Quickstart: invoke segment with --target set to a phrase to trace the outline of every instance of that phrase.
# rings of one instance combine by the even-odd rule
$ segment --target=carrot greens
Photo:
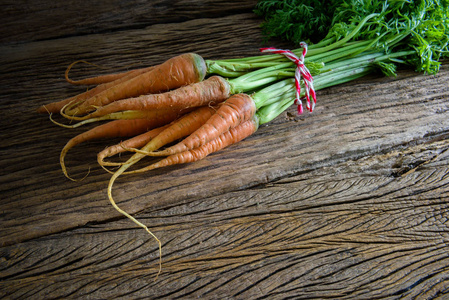
[[[309,29],[309,25],[313,24],[313,28],[320,28],[321,33],[325,27],[327,32],[323,37],[323,40],[340,40],[352,32],[359,24],[363,23],[366,17],[375,14],[373,18],[369,21],[353,36],[352,41],[377,41],[371,48],[389,53],[400,50],[415,50],[415,54],[409,56],[407,62],[415,66],[417,70],[432,74],[438,72],[440,63],[439,59],[448,56],[449,12],[449,0],[420,0],[416,1],[400,0],[389,1],[353,0],[333,0],[323,5],[321,1],[307,1],[295,0],[291,1],[269,0],[260,0],[256,6],[255,13],[265,18],[262,28],[268,37],[279,37],[297,44],[303,40],[313,40],[316,35],[315,30]],[[309,17],[305,17],[295,13],[301,6],[301,11],[307,11]],[[328,18],[320,17],[324,9]],[[298,31],[302,32],[300,36],[294,35]],[[330,9],[322,8],[326,6]]]

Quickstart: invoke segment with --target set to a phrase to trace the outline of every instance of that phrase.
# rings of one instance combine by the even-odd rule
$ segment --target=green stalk
[[[305,60],[316,62],[314,61],[324,62],[324,63],[333,61],[355,55],[361,53],[366,50],[368,46],[372,44],[372,41],[357,41],[355,43],[326,52],[313,55],[307,55]]]
[[[339,48],[348,43],[363,27],[370,19],[378,15],[376,12],[367,16],[344,38],[335,42],[335,38],[330,37],[314,45],[309,46],[309,51],[308,56],[311,56],[319,54],[328,52],[337,48]],[[220,62],[229,62],[240,63],[244,64],[249,63],[263,62],[280,60],[285,61],[285,57],[279,54],[270,54],[272,55],[261,56],[257,56],[241,58],[223,60]],[[301,55],[302,51],[302,47],[291,51],[297,55]]]
[[[309,55],[311,56],[323,53],[325,53],[331,50],[342,47],[345,43],[349,42],[362,28],[369,20],[370,19],[374,17],[379,15],[378,13],[374,13],[367,16],[347,35],[342,39],[335,42],[327,46],[318,48],[316,49],[312,49],[309,51]],[[300,55],[302,51],[302,49],[295,49],[297,50],[293,50],[293,51],[296,55]]]
[[[252,98],[255,103],[257,110],[264,106],[270,105],[278,101],[282,98],[287,97],[292,94],[294,99],[295,91],[295,78],[288,78],[271,85],[260,90],[252,95]]]
[[[263,68],[247,73],[240,72],[241,75],[228,81],[231,87],[231,93],[235,93],[250,92],[261,88],[267,85],[288,77],[294,77],[296,67],[293,62],[289,61],[282,63],[276,63],[272,66]],[[372,45],[372,41],[363,41],[351,44],[348,48],[337,49],[329,53],[326,57],[322,55],[318,55],[318,62],[314,62],[311,58],[307,57],[305,64],[313,76],[317,75],[323,72],[327,72],[337,67],[342,68],[346,67],[348,65],[364,59],[370,60],[382,54],[377,53],[372,57],[348,59],[348,58],[358,53],[368,45]],[[343,60],[338,64],[325,64],[320,60],[330,61],[341,60]]]
[[[279,101],[274,102],[269,105],[265,106],[258,110],[257,110],[256,114],[259,120],[259,125],[261,125],[269,122],[276,118],[277,116],[286,110],[292,105],[295,95],[296,94],[287,94],[282,98],[276,99]]]
[[[286,70],[291,71],[292,70],[294,75],[294,64],[291,62],[287,62],[285,63],[281,63],[274,66],[265,68],[251,72],[229,81],[231,88],[231,93],[235,93],[248,92],[261,87],[262,86],[272,82],[287,77],[291,77],[291,72],[285,73]]]
[[[283,60],[277,59],[276,61],[254,62],[233,62],[214,60],[206,60],[207,70],[208,68],[208,74],[214,74],[229,78],[239,78],[251,73],[251,74],[259,70],[267,68],[276,68],[280,65],[287,67],[294,67],[294,63],[282,55]],[[377,41],[375,40],[370,40],[368,41],[357,41],[348,43],[342,47],[334,49],[324,53],[320,53],[313,55],[306,54],[305,61],[306,67],[311,71],[312,75],[318,73],[322,66],[322,63],[330,62],[339,59],[345,58],[356,55],[364,51]],[[271,57],[274,55],[268,55],[260,57]]]
[[[221,60],[221,62],[227,62],[248,63],[253,63],[271,61],[286,61],[285,57],[281,55],[277,54],[270,54],[268,55],[260,56],[256,56],[241,58],[236,58]],[[313,49],[321,48],[329,45],[335,42],[335,38],[331,36],[331,38],[324,39],[318,43],[309,45],[308,47],[310,50]],[[297,49],[298,52],[301,49]]]
[[[257,115],[259,119],[259,124],[264,124],[271,121],[287,109],[293,104],[296,94],[294,78],[289,78],[274,85],[256,92],[252,97],[257,106]],[[373,72],[373,66],[358,66],[346,70],[329,74],[317,76],[314,81],[314,86],[316,91],[332,86],[351,81],[362,77]],[[301,97],[305,95],[303,83],[302,88]],[[282,83],[282,89],[277,89],[281,84]],[[267,90],[271,88],[271,92]]]
[[[335,38],[328,38],[317,44],[309,46],[307,56],[310,62],[315,61],[330,61],[340,57],[344,57],[350,52],[354,54],[362,52],[373,41],[360,41],[350,42],[350,41],[370,19],[378,15],[379,14],[371,14],[366,17],[343,39],[334,42]],[[282,55],[278,54],[271,54],[269,55],[223,60],[206,60],[207,69],[209,74],[215,74],[227,77],[236,77],[241,76],[246,72],[250,72],[257,69],[274,66],[281,63],[290,61]],[[292,51],[295,55],[300,56],[303,50],[304,49],[300,48]]]
[[[316,91],[333,86],[348,82],[362,77],[374,72],[378,68],[377,64],[383,62],[387,62],[398,57],[404,57],[415,53],[409,50],[388,54],[380,52],[366,52],[350,59],[339,61],[325,66],[323,73],[319,74],[314,77],[314,87]],[[257,108],[257,114],[261,124],[267,123],[271,121],[293,104],[296,95],[294,78],[288,78],[257,91],[252,96]],[[301,80],[301,97],[305,96],[305,86]]]

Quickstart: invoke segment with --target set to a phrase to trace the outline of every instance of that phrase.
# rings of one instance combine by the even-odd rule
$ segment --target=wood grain
[[[179,297],[229,297],[246,299],[264,295],[274,298],[293,297],[303,299],[331,297],[341,299],[372,298],[374,291],[378,298],[394,298],[399,295],[419,299],[425,295],[435,295],[447,288],[448,257],[447,252],[448,225],[447,221],[448,203],[441,198],[447,197],[449,144],[446,140],[432,141],[410,148],[406,151],[394,151],[339,163],[256,187],[213,197],[200,198],[143,214],[138,218],[151,225],[164,242],[164,272],[156,283],[152,279],[157,269],[157,256],[156,245],[125,219],[112,223],[97,224],[4,248],[2,252],[12,266],[3,271],[12,295],[40,298],[49,292],[56,297],[145,297],[149,295],[172,298]],[[399,176],[390,174],[391,166],[402,169],[398,162],[399,155],[404,164],[416,159],[427,163],[410,174]],[[439,189],[439,197],[434,196]]]
[[[0,16],[2,20],[2,26],[0,30],[0,43],[14,43],[18,42],[53,39],[74,36],[100,34],[116,31],[126,31],[132,29],[141,29],[156,24],[162,24],[177,23],[196,19],[225,16],[236,13],[251,12],[257,2],[253,0],[237,1],[228,1],[206,0],[201,1],[189,0],[170,0],[142,1],[138,0],[124,1],[115,0],[111,1],[99,0],[84,2],[71,0],[62,2],[56,1],[31,1],[21,0],[17,1],[5,0],[0,5]]]
[[[16,27],[12,40],[0,44],[0,80],[0,127],[2,131],[0,170],[0,209],[2,229],[0,233],[0,295],[11,299],[112,298],[224,298],[247,299],[267,297],[275,299],[290,297],[297,299],[429,299],[447,297],[449,282],[448,240],[449,158],[448,86],[449,64],[444,63],[438,76],[425,76],[403,68],[395,79],[374,75],[347,84],[319,91],[317,108],[314,113],[297,116],[294,107],[243,141],[196,163],[119,178],[113,192],[118,204],[148,226],[163,242],[163,272],[154,283],[158,260],[157,244],[142,230],[116,212],[107,201],[106,188],[110,176],[95,164],[96,153],[117,140],[107,140],[85,143],[74,148],[67,157],[70,175],[82,178],[90,168],[90,175],[80,182],[71,182],[64,177],[59,167],[59,152],[69,139],[87,128],[69,130],[52,125],[47,116],[34,113],[37,106],[74,95],[83,89],[65,83],[63,76],[66,66],[74,60],[85,59],[105,66],[104,70],[81,66],[74,69],[73,76],[77,77],[142,65],[153,65],[182,52],[196,52],[209,59],[255,55],[260,46],[292,47],[280,41],[264,42],[259,28],[260,20],[248,11],[253,2],[187,1],[173,1],[173,10],[163,10],[139,23],[144,13],[167,5],[166,0],[147,4],[135,1],[133,5],[140,10],[134,19],[123,20],[133,11],[127,6],[88,13],[66,22],[80,22],[79,31],[69,34],[59,27],[51,29],[52,21],[29,20],[28,24],[43,23],[45,29],[29,42],[30,32]],[[37,6],[30,6],[30,15],[40,18],[51,11],[49,1],[39,13]],[[70,13],[79,9],[80,4],[69,1],[65,9],[55,3],[55,11]],[[90,24],[103,13],[108,20],[100,29]],[[20,10],[16,5],[10,11]]]

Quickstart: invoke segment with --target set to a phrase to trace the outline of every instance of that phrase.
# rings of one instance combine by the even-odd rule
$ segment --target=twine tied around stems
[[[300,43],[301,48],[303,48],[301,56],[298,58],[293,52],[289,50],[279,49],[272,47],[264,48],[260,48],[260,52],[269,52],[283,55],[295,63],[297,67],[295,71],[295,76],[296,98],[294,103],[297,105],[298,114],[303,114],[302,100],[300,97],[300,90],[301,92],[300,81],[302,76],[305,87],[305,97],[307,101],[306,107],[311,113],[315,107],[316,101],[316,94],[313,85],[313,78],[306,66],[305,67],[304,60],[308,46],[304,41]],[[313,101],[311,106],[310,96],[312,97]]]

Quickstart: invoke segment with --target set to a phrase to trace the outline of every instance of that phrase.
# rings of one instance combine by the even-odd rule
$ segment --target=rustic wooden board
[[[192,51],[211,59],[255,55],[259,47],[265,45],[259,29],[260,20],[247,10],[255,1],[232,3],[209,1],[198,9],[200,2],[179,1],[173,6],[197,13],[187,17],[162,11],[140,23],[139,18],[125,21],[121,17],[130,13],[128,7],[121,8],[125,13],[107,14],[107,6],[102,13],[109,19],[103,30],[88,26],[101,12],[86,13],[86,20],[73,35],[48,25],[34,41],[0,44],[0,75],[2,86],[0,93],[0,121],[3,142],[0,146],[0,206],[2,225],[0,233],[0,294],[15,299],[70,298],[218,298],[229,297],[246,299],[267,296],[274,298],[391,299],[402,298],[417,299],[445,297],[449,285],[448,236],[449,86],[449,66],[446,62],[437,76],[425,76],[403,69],[395,79],[376,75],[318,92],[319,102],[315,113],[297,116],[293,108],[240,143],[194,164],[120,178],[115,185],[114,195],[119,205],[147,225],[163,241],[163,272],[154,283],[158,259],[157,244],[142,230],[116,212],[107,201],[106,188],[110,176],[95,164],[96,153],[117,140],[92,142],[77,146],[67,157],[70,175],[81,179],[91,167],[90,175],[81,182],[71,182],[62,175],[59,164],[59,153],[66,141],[86,128],[69,130],[52,125],[47,116],[34,113],[39,105],[74,95],[81,90],[64,82],[63,73],[69,63],[78,59],[86,59],[109,68],[129,68],[132,64],[151,65],[177,54]],[[98,69],[79,67],[72,76],[97,73]],[[167,6],[166,0],[148,6],[140,2],[142,15],[158,5]],[[15,40],[27,39],[28,31],[17,29]],[[113,25],[116,18],[129,23],[118,31]],[[67,12],[80,8],[69,2]],[[269,41],[283,47],[292,46],[278,41]],[[48,6],[43,5],[41,13],[48,13]],[[234,13],[245,5],[246,12]],[[99,34],[88,34],[90,28]]]
[[[0,30],[0,42],[10,42],[55,39],[63,37],[105,33],[113,31],[126,31],[131,29],[142,28],[156,24],[178,23],[184,21],[210,17],[216,17],[239,13],[251,12],[257,2],[253,0],[231,1],[204,0],[200,1],[190,0],[175,0],[171,1],[163,0],[142,1],[136,0],[125,1],[115,0],[110,1],[98,0],[86,2],[82,1],[48,1],[4,0],[0,5],[0,16],[3,24]]]

